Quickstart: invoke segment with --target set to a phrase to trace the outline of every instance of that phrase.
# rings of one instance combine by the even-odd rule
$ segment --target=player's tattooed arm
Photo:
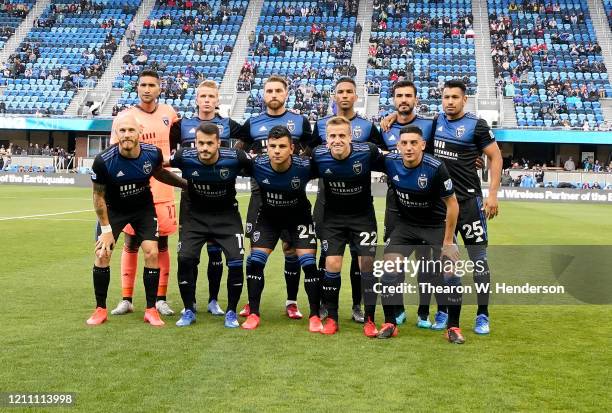
[[[106,188],[104,184],[94,183],[93,186],[93,201],[94,209],[98,218],[98,221],[102,227],[103,226],[109,225],[109,221],[108,214],[105,197]]]
[[[182,188],[183,189],[188,189],[188,181],[172,172],[160,167],[153,174],[154,177],[161,182],[168,185]]]

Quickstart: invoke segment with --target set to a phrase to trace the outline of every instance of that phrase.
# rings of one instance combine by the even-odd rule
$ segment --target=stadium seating
[[[612,29],[612,0],[601,0],[603,1],[604,9],[605,12],[611,29]]]
[[[378,52],[372,53],[372,45],[366,77],[366,84],[375,86],[373,91],[380,90],[380,108],[383,113],[392,107],[391,87],[397,74],[409,78],[414,77],[421,105],[426,105],[429,112],[437,112],[440,108],[439,86],[444,80],[463,78],[468,87],[468,94],[475,94],[477,83],[474,39],[466,32],[471,25],[465,25],[465,17],[471,18],[472,9],[470,0],[457,0],[425,3],[415,0],[408,0],[405,10],[401,8],[399,3],[393,8],[389,8],[389,1],[379,0],[374,3],[380,5],[380,12],[374,11],[372,24],[371,43],[374,43],[374,50],[379,45]],[[442,26],[438,23],[443,18]],[[456,28],[456,33],[450,34]]]
[[[13,65],[19,64],[22,70],[7,79],[0,73],[0,84],[6,84],[7,88],[2,98],[6,103],[8,113],[19,113],[32,114],[38,112],[50,114],[62,114],[70,103],[78,87],[94,87],[98,79],[106,68],[116,47],[105,47],[111,34],[117,45],[121,40],[126,28],[139,6],[141,0],[98,0],[94,2],[85,1],[80,3],[67,0],[53,0],[20,45],[17,55],[9,63]],[[85,4],[86,8],[81,11],[81,4]],[[107,26],[112,19],[112,27]]]
[[[514,84],[516,112],[518,125],[522,127],[543,127],[560,126],[583,127],[586,120],[591,130],[604,122],[599,98],[604,96],[612,97],[612,91],[601,53],[591,47],[596,45],[597,41],[586,0],[561,0],[557,2],[559,9],[555,11],[547,4],[525,10],[510,0],[495,1],[488,0],[489,14],[492,22],[495,16],[510,16],[512,29],[524,28],[518,38],[511,34],[501,36],[513,40],[515,51],[509,54],[509,67],[505,68],[498,64],[496,70],[506,82]],[[512,70],[516,67],[525,72],[522,78],[516,73],[512,79]],[[538,22],[543,22],[541,30],[537,30]],[[576,16],[575,20],[571,21],[572,14]]]
[[[223,6],[221,0],[212,1],[194,1],[191,10],[186,7],[181,8],[173,2],[158,2],[148,17],[149,28],[144,27],[136,41],[136,47],[130,51],[131,60],[136,62],[141,50],[147,57],[146,65],[156,67],[162,73],[164,90],[160,99],[161,103],[171,104],[183,116],[193,116],[193,101],[195,97],[195,88],[201,79],[211,79],[221,84],[248,5],[248,0],[232,0],[225,2],[228,6]],[[144,66],[139,66],[133,71],[127,71],[124,64],[124,71],[115,79],[113,87],[125,89],[118,103],[119,106],[135,104],[138,98],[135,89],[138,71]],[[184,80],[188,85],[185,91],[172,98],[169,85],[174,83],[180,92],[184,88],[180,85]],[[167,26],[157,25],[153,23],[168,17],[172,23]],[[189,19],[192,30],[185,30],[184,24]],[[201,52],[194,50],[199,41],[202,46]]]
[[[244,115],[245,119],[262,112],[263,81],[273,73],[286,77],[291,83],[287,107],[313,117],[315,112],[324,115],[328,112],[329,94],[333,86],[334,79],[340,77],[349,68],[355,27],[357,3],[339,2],[335,12],[326,6],[330,3],[288,0],[280,1],[265,0],[255,33],[255,40],[252,44],[247,63],[255,69],[254,77],[246,89],[251,88]],[[284,34],[290,42],[283,48],[284,41],[280,37]],[[307,8],[308,12],[303,15],[299,10]]]
[[[3,48],[6,42],[22,22],[32,8],[36,0],[4,0],[0,6],[0,49]]]

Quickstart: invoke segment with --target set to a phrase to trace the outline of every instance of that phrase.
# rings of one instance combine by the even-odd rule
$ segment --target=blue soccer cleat
[[[225,318],[224,325],[227,328],[236,328],[240,327],[237,317],[236,313],[235,312],[230,310],[225,314]]]
[[[437,311],[434,318],[434,323],[431,327],[432,330],[445,330],[447,326],[448,316],[448,314],[444,312],[440,311]]]
[[[182,327],[188,326],[195,323],[196,322],[196,318],[194,313],[190,310],[185,310],[184,314],[181,317],[176,323],[177,326]]]
[[[225,314],[225,312],[221,309],[216,300],[211,300],[208,304],[208,305],[207,309],[209,313],[216,316],[220,316]]]
[[[406,315],[405,311],[402,310],[399,314],[396,315],[396,324],[398,325],[402,325],[406,320]]]
[[[476,334],[485,335],[490,333],[489,319],[487,315],[483,314],[481,314],[476,317],[474,331]]]
[[[432,323],[429,321],[428,317],[424,318],[424,319],[419,316],[417,316],[417,321],[416,325],[418,328],[429,329],[432,327]]]

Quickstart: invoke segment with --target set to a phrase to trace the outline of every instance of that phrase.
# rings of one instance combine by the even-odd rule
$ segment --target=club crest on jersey
[[[353,171],[358,175],[362,172],[363,168],[362,163],[359,161],[358,161],[353,164]]]
[[[453,186],[452,181],[450,178],[445,181],[444,182],[445,189],[449,191],[452,190]]]
[[[165,126],[169,126],[170,124],[170,120],[169,118],[164,116],[162,119],[163,122]]]
[[[286,125],[287,128],[292,134],[295,130],[295,124],[293,120],[289,120]]]
[[[247,223],[246,226],[246,232],[249,233],[251,232],[253,228],[252,223]]]
[[[328,242],[327,240],[323,240],[322,243],[322,249],[323,251],[327,251],[328,249]]]
[[[353,136],[355,139],[359,139],[362,135],[362,128],[360,126],[356,126],[353,130]]]
[[[217,124],[217,127],[219,131],[219,134],[222,135],[224,130],[224,126],[221,124]]]
[[[465,126],[461,125],[456,130],[456,136],[457,138],[461,138],[465,133],[465,130],[466,132]]]
[[[229,176],[230,172],[228,168],[221,168],[219,172],[222,179],[227,179]]]
[[[252,238],[253,242],[257,242],[258,241],[260,237],[260,233],[259,231],[255,231],[252,236]]]
[[[424,189],[426,188],[428,183],[428,179],[427,176],[422,174],[423,175],[420,175],[417,182],[419,187],[419,188]]]
[[[297,189],[300,187],[301,183],[299,177],[293,177],[291,181],[291,185],[292,189]]]
[[[143,165],[143,172],[146,174],[150,174],[152,170],[152,166],[150,162],[151,161],[146,161]]]

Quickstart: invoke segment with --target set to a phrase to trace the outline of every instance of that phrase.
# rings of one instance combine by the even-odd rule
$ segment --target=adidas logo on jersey
[[[125,175],[121,170],[117,173],[116,177],[121,177]]]
[[[192,176],[199,176],[199,175],[198,171],[194,171],[192,174]]]
[[[262,183],[266,184],[270,184],[269,180],[267,178],[263,180]]]
[[[441,125],[439,128],[438,126],[438,131],[443,131],[444,129],[443,125],[442,127]]]
[[[324,173],[327,174],[332,174],[332,172],[329,168],[327,169],[326,169]]]
[[[261,126],[259,129],[259,132],[263,132],[268,130],[265,126]]]
[[[195,133],[195,128],[191,128],[189,131],[190,134]]]
[[[394,181],[398,181],[399,182],[400,180],[398,175],[395,175],[393,178]]]

